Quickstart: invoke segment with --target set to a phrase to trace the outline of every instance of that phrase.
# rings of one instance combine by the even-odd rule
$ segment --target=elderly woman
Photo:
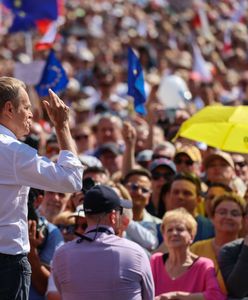
[[[168,250],[167,254],[157,253],[151,256],[151,265],[155,286],[155,290],[156,300],[163,300],[174,299],[181,300],[185,299],[190,300],[221,300],[226,299],[219,287],[216,277],[213,263],[210,259],[197,256],[190,251],[190,246],[196,233],[197,224],[192,215],[187,212],[184,208],[180,208],[166,212],[163,218],[161,229],[165,244]]]
[[[225,285],[219,267],[217,259],[219,254],[220,248],[225,244],[234,240],[238,238],[241,228],[242,228],[245,211],[246,204],[244,199],[235,193],[226,193],[218,196],[212,200],[211,209],[212,222],[214,226],[215,230],[215,236],[214,238],[196,242],[192,245],[191,250],[195,254],[209,258],[213,260],[219,284],[223,292],[226,293]]]

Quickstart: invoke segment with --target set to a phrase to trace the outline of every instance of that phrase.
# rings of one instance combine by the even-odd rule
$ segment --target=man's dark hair
[[[102,173],[108,175],[108,173],[107,169],[103,168],[105,167],[92,166],[91,167],[87,167],[84,172],[84,176],[89,173]]]
[[[194,184],[196,188],[197,195],[200,195],[201,193],[201,182],[199,178],[200,177],[198,177],[192,173],[177,173],[174,177],[172,181],[172,183],[179,180],[186,180]]]
[[[125,176],[122,181],[123,184],[125,184],[129,181],[130,177],[134,176],[135,175],[141,176],[145,176],[150,180],[152,179],[151,174],[148,170],[143,168],[138,168],[140,169],[133,169],[128,172]]]

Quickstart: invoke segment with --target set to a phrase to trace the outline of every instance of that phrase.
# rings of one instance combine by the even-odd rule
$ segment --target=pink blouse
[[[180,291],[192,293],[203,293],[206,300],[222,300],[226,299],[226,296],[222,294],[218,284],[216,276],[213,261],[207,258],[200,257],[190,266],[188,270],[176,279],[172,279],[167,272],[163,262],[163,253],[155,253],[151,258],[151,266],[154,280],[155,288],[155,295],[157,296],[164,293],[175,291]]]

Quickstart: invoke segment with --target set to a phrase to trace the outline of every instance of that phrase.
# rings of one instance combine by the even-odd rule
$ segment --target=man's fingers
[[[44,100],[43,99],[42,103],[44,106],[49,117],[50,117],[50,105],[48,101]]]
[[[29,238],[30,238],[34,239],[36,236],[36,221],[29,220]]]
[[[61,105],[65,103],[59,98],[57,94],[50,89],[49,90],[49,95],[50,101],[50,105],[60,106]]]

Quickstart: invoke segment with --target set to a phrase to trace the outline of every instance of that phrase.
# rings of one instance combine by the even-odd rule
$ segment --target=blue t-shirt
[[[197,232],[195,237],[194,242],[211,238],[215,236],[214,227],[211,221],[207,218],[201,215],[199,215],[195,218],[197,222]]]
[[[48,230],[48,234],[47,239],[39,254],[39,259],[40,257],[41,262],[49,266],[51,262],[55,251],[57,248],[64,244],[63,236],[58,228],[58,227],[53,224],[48,222],[47,225]],[[39,294],[32,285],[30,287],[29,300],[45,300],[45,294],[44,296]]]

